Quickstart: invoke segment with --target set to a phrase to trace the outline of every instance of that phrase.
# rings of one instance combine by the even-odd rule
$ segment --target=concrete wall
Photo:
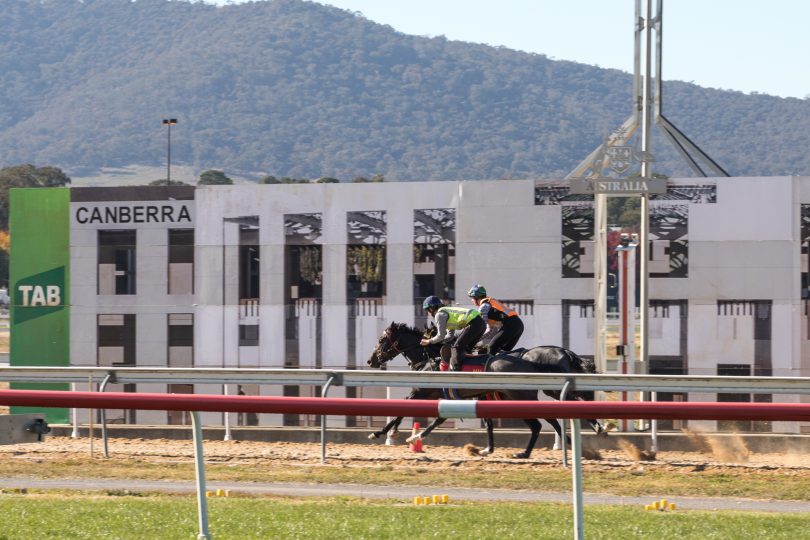
[[[196,367],[283,367],[285,358],[284,214],[321,214],[323,273],[319,315],[303,311],[298,320],[300,367],[345,368],[353,362],[362,368],[379,333],[392,321],[414,324],[413,272],[414,210],[449,208],[456,209],[455,258],[455,301],[467,306],[466,290],[474,283],[483,283],[496,298],[525,302],[525,333],[519,345],[564,344],[582,355],[593,355],[593,282],[590,277],[564,278],[561,265],[563,204],[536,204],[534,181],[481,181],[473,182],[415,182],[405,183],[207,186],[196,190],[195,294],[176,298],[166,295],[166,227],[138,228],[138,293],[135,297],[97,296],[95,279],[97,259],[96,227],[72,226],[72,361],[76,366],[95,363],[97,313],[138,313],[138,365],[166,365],[166,313],[194,311]],[[666,302],[669,309],[652,310],[650,320],[650,357],[683,358],[685,373],[717,375],[717,364],[740,364],[769,368],[774,376],[810,375],[807,313],[801,297],[801,274],[808,269],[802,254],[802,205],[810,204],[810,177],[709,179],[717,198],[707,200],[667,199],[652,201],[654,209],[678,208],[688,231],[679,241],[688,245],[688,266],[680,277],[651,277],[650,300]],[[347,211],[381,211],[385,213],[386,293],[378,309],[366,312],[350,322],[347,304]],[[239,218],[257,217],[260,251],[260,303],[250,322],[259,325],[259,346],[239,346],[239,324],[246,321],[238,300]],[[652,271],[663,274],[671,270],[670,243],[664,230],[654,241]],[[592,272],[591,244],[585,242],[580,272]],[[397,359],[391,369],[406,369],[403,361]],[[342,396],[344,389],[334,388],[329,395]],[[281,393],[280,389],[261,389],[262,393]],[[262,416],[262,423],[281,420]],[[406,391],[392,390],[394,398]],[[350,328],[354,345],[349,351]]]

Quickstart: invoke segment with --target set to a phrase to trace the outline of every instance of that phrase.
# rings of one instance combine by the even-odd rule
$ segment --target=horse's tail
[[[588,358],[582,358],[574,352],[568,349],[564,349],[566,355],[572,368],[577,372],[589,374],[594,374],[599,373],[596,368],[594,361]]]

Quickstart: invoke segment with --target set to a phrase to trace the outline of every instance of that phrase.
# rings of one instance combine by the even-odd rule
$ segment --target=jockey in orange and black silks
[[[510,351],[514,349],[524,330],[524,326],[517,312],[505,306],[500,302],[488,295],[486,290],[481,284],[475,284],[467,293],[481,314],[482,319],[487,323],[487,328],[481,340],[488,343],[489,353],[494,354],[501,351]]]

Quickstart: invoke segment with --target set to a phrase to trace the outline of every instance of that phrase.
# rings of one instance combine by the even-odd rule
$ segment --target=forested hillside
[[[218,169],[230,174],[349,179],[380,174],[388,180],[514,178],[552,177],[567,173],[630,113],[631,78],[628,74],[500,48],[405,35],[351,13],[301,0],[278,0],[219,7],[176,0],[3,0],[0,6],[0,167],[26,163],[59,167],[72,176],[92,173],[102,167],[165,164],[166,132],[160,120],[171,115],[180,121],[172,130],[172,161],[201,170]],[[810,174],[810,101],[715,90],[674,82],[665,84],[667,116],[733,175]],[[655,145],[656,171],[676,176],[688,170],[660,138]]]

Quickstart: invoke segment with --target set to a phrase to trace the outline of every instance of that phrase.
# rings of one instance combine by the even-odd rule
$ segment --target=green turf
[[[341,539],[408,540],[433,538],[462,539],[564,539],[573,537],[571,506],[558,504],[467,503],[425,507],[413,505],[411,501],[374,501],[346,498],[312,499],[217,497],[209,499],[210,533],[214,539]],[[198,530],[195,498],[191,496],[108,495],[36,493],[26,495],[0,494],[0,540],[35,539],[157,539],[164,540],[196,538]],[[810,515],[725,512],[669,511],[665,512],[645,511],[641,507],[588,506],[585,511],[585,531],[587,539],[702,539],[796,539],[805,537],[810,527]]]

